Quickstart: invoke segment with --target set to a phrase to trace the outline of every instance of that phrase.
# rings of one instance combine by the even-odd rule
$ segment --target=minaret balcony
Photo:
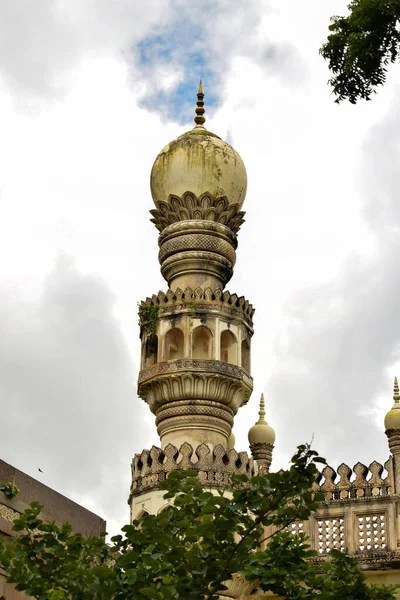
[[[198,444],[205,443],[212,447],[219,444],[226,448],[233,424],[234,416],[242,405],[246,404],[252,392],[253,386],[253,379],[246,370],[239,366],[217,360],[189,359],[184,358],[160,363],[140,371],[138,383],[138,395],[147,402],[156,419],[157,430],[164,448],[169,442],[178,445],[188,440],[195,448]]]

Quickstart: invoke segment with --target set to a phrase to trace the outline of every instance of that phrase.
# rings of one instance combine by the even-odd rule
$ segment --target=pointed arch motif
[[[192,358],[197,359],[211,359],[212,355],[212,334],[210,329],[204,325],[200,325],[193,330],[192,335]]]
[[[158,335],[154,335],[148,338],[147,338],[144,344],[144,368],[152,366],[158,362]]]
[[[138,514],[135,519],[135,520],[139,520],[144,518],[148,516],[149,516],[149,512],[147,510],[143,509],[138,513]]]
[[[224,362],[236,365],[238,364],[237,351],[237,339],[235,335],[229,330],[225,330],[221,333],[220,344],[220,360]]]
[[[184,335],[181,329],[174,327],[167,332],[165,336],[165,358],[167,361],[171,360],[175,360],[183,358],[184,354]]]
[[[169,502],[168,504],[167,504],[160,508],[157,514],[161,514],[167,512],[167,511],[171,505]]]
[[[243,369],[244,369],[250,374],[251,370],[250,353],[250,343],[249,339],[243,339],[241,345],[241,365]]]

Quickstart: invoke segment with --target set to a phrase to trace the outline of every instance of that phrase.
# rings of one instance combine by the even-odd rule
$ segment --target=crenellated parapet
[[[154,446],[149,450],[144,450],[139,454],[135,455],[132,462],[132,484],[128,502],[131,504],[133,498],[157,487],[157,485],[167,477],[170,472],[178,470],[194,470],[198,472],[200,481],[206,486],[212,488],[223,488],[229,486],[231,475],[244,475],[251,477],[254,473],[254,464],[252,458],[248,456],[246,452],[238,452],[234,449],[227,450],[221,445],[217,445],[212,450],[205,444],[201,444],[196,447],[188,443],[184,443],[178,448],[170,443],[163,449]]]
[[[393,491],[393,460],[391,456],[383,465],[374,460],[368,467],[360,462],[352,468],[343,463],[336,470],[328,465],[324,467],[313,487],[313,491],[322,491],[326,497],[315,513],[307,521],[295,521],[287,526],[287,531],[295,535],[302,533],[306,534],[312,549],[318,552],[319,557],[313,560],[317,562],[326,560],[333,549],[349,552],[357,556],[358,560],[368,569],[385,569],[389,567],[400,566],[399,542],[397,522],[398,518],[398,497]],[[270,528],[270,534],[274,528]]]
[[[217,313],[228,318],[241,319],[247,326],[249,333],[253,334],[253,318],[255,311],[251,303],[242,296],[223,290],[219,288],[213,291],[211,288],[204,289],[200,287],[193,289],[188,286],[183,290],[178,288],[174,291],[170,289],[165,293],[160,291],[140,303],[140,307],[152,306],[156,308],[159,316],[173,317],[179,313],[189,313],[194,317],[196,313],[201,316],[205,313]],[[144,320],[141,324],[141,338],[145,332],[148,323]]]
[[[325,466],[319,476],[314,488],[317,491],[324,492],[326,501],[330,501],[352,499],[365,499],[370,498],[374,499],[393,495],[393,461],[391,456],[385,463],[384,466],[376,461],[372,462],[368,467],[359,461],[352,469],[347,465],[342,463],[336,471],[330,466]]]

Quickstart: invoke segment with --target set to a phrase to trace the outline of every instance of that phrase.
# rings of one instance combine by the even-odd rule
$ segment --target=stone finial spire
[[[266,423],[265,420],[265,406],[264,395],[262,392],[260,400],[260,409],[258,415],[259,413],[259,420],[257,424],[262,424]]]
[[[196,115],[194,119],[195,124],[195,129],[198,128],[205,129],[204,124],[206,120],[204,116],[205,111],[204,106],[204,95],[203,91],[202,80],[200,80],[197,96],[197,105],[195,111]]]
[[[394,379],[393,399],[396,405],[400,403],[400,395],[398,381],[396,376]]]

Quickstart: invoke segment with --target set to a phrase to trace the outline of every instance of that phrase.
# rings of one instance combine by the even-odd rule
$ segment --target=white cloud
[[[129,457],[133,444],[143,445],[149,441],[150,431],[146,426],[144,405],[136,399],[135,384],[136,371],[120,327],[113,313],[115,298],[106,283],[98,276],[80,273],[69,256],[60,256],[54,268],[45,281],[42,293],[36,302],[26,302],[14,294],[3,295],[0,307],[0,326],[2,333],[2,349],[0,363],[0,401],[6,425],[2,437],[2,457],[66,494],[78,498],[86,493],[106,513],[116,520],[121,513],[129,483]],[[103,486],[108,488],[107,494],[102,493]]]

